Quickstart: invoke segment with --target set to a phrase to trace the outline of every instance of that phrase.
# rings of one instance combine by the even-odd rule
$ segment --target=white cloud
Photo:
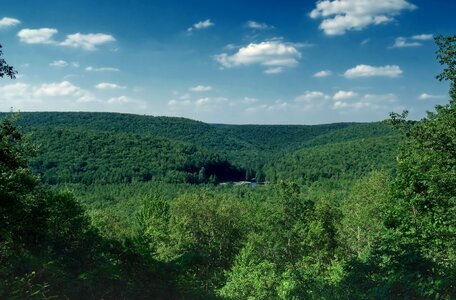
[[[265,74],[278,74],[283,72],[284,70],[284,68],[282,67],[272,67],[274,68],[269,68],[264,71]]]
[[[53,28],[42,28],[38,29],[23,29],[19,31],[17,35],[20,39],[20,41],[29,44],[50,44],[69,47],[80,48],[84,50],[91,51],[98,50],[97,46],[116,41],[114,37],[110,35],[101,33],[95,33],[84,34],[78,33],[67,35],[65,40],[61,42],[57,42],[53,37],[58,33],[58,30]]]
[[[411,39],[416,40],[424,41],[428,40],[432,40],[434,36],[432,35],[434,34],[421,34],[419,35],[415,35],[411,37]]]
[[[319,27],[326,35],[342,35],[351,30],[361,30],[369,26],[382,24],[392,22],[395,16],[404,10],[413,10],[417,7],[406,0],[383,0],[379,1],[365,0],[319,0],[315,9],[310,12],[310,17],[315,19],[319,17],[323,19]]]
[[[320,78],[327,77],[332,75],[332,71],[327,70],[323,70],[321,71],[320,71],[314,74],[313,77]]]
[[[395,43],[390,47],[393,48],[398,48],[413,47],[417,47],[422,46],[421,40],[422,41],[426,41],[434,39],[432,34],[421,34],[419,35],[415,35],[411,37],[408,38],[404,37],[399,37],[395,39]],[[416,42],[419,41],[421,42]]]
[[[419,95],[418,99],[423,100],[424,100],[441,99],[445,97],[441,95],[434,95],[426,93],[423,93]]]
[[[408,41],[407,38],[401,37],[399,37],[395,39],[395,43],[390,47],[395,48],[399,48],[414,47],[418,47],[422,45],[421,43],[413,41]]]
[[[257,30],[264,30],[274,28],[274,27],[269,25],[265,23],[260,23],[255,21],[249,20],[246,24],[245,26],[248,28],[254,29]]]
[[[23,29],[18,32],[18,36],[21,42],[23,42],[29,44],[54,44],[56,43],[53,37],[56,33],[57,35],[58,30],[53,28],[41,28],[39,29]]]
[[[7,99],[14,98],[21,98],[26,97],[29,93],[30,86],[28,84],[22,83],[14,83],[16,84],[11,84],[3,86],[0,87],[0,94],[3,96],[1,97]]]
[[[362,64],[350,69],[346,70],[344,74],[345,77],[348,78],[373,77],[379,76],[384,77],[392,77],[390,78],[399,77],[403,72],[398,65],[388,65],[380,67],[376,67],[368,65],[364,65]]]
[[[214,56],[215,60],[220,63],[223,67],[228,68],[250,65],[260,65],[266,67],[266,73],[271,74],[280,73],[286,68],[294,67],[298,65],[298,61],[301,57],[301,54],[298,49],[299,45],[283,42],[280,40],[271,40],[258,43],[252,43],[244,47],[239,48],[237,52],[231,55],[224,53]]]
[[[198,30],[205,29],[210,27],[215,26],[215,23],[211,22],[211,20],[210,19],[206,19],[208,20],[201,21],[197,23],[196,23],[187,29],[188,32],[190,32],[194,30]]]
[[[119,104],[130,103],[134,101],[128,97],[123,95],[123,96],[114,97],[110,98],[106,101],[106,103],[111,104]]]
[[[356,101],[349,101],[348,98],[343,99],[343,98],[338,99],[334,98],[336,100],[331,107],[332,109],[339,110],[352,110],[356,111],[363,110],[380,110],[378,109],[386,110],[390,108],[391,103],[396,102],[397,98],[395,94],[386,94],[382,95],[372,94],[367,94],[359,98],[353,100]],[[355,96],[349,98],[351,99],[357,96]]]
[[[127,87],[119,85],[113,83],[101,82],[95,86],[96,89],[105,90],[120,89],[124,89]]]
[[[357,96],[358,94],[352,91],[345,91],[341,90],[337,92],[336,92],[333,97],[334,100],[340,100],[353,98]]]
[[[210,86],[196,85],[198,86],[193,87],[192,86],[189,90],[193,92],[204,92],[211,91],[212,89],[212,87]]]
[[[0,19],[0,29],[1,29],[14,26],[19,24],[21,23],[20,20],[14,18],[6,17],[2,17],[4,18]]]
[[[201,98],[194,101],[194,104],[198,106],[215,105],[225,103],[229,100],[228,99],[224,97],[217,97],[213,98],[205,97],[206,98]]]
[[[35,95],[40,96],[47,96],[51,97],[62,96],[82,96],[84,93],[82,89],[78,87],[67,81],[64,81],[59,83],[55,83],[43,84],[36,90]]]
[[[67,62],[63,60],[56,60],[49,64],[50,66],[55,67],[65,67],[69,65],[68,62]]]
[[[168,102],[168,106],[173,110],[182,110],[187,112],[191,111],[196,112],[206,112],[221,108],[231,104],[228,98],[222,97],[204,97],[192,100],[187,97],[179,97],[180,100],[173,99]]]
[[[118,72],[121,71],[117,68],[109,67],[95,67],[89,66],[85,68],[86,71],[93,72]]]
[[[319,100],[329,99],[330,97],[326,94],[323,93],[319,91],[306,91],[305,93],[295,98],[295,102],[306,102],[310,101]]]
[[[140,113],[144,111],[148,106],[145,102],[131,98],[125,95],[116,96],[108,99],[97,98],[90,90],[84,89],[68,81],[45,83],[37,85],[31,85],[24,83],[18,83],[2,86],[0,86],[0,93],[1,97],[0,104],[0,110],[6,111],[12,107],[16,109],[31,111],[30,110],[40,111],[44,110],[75,111],[75,110],[104,111],[110,110],[113,108],[118,109],[122,108],[122,112],[128,111]]]
[[[99,46],[108,43],[114,42],[115,38],[111,35],[100,33],[95,34],[91,33],[87,34],[76,33],[68,35],[64,41],[59,44],[62,46],[67,46],[76,48],[80,48],[84,50],[91,51],[98,50],[97,46]]]

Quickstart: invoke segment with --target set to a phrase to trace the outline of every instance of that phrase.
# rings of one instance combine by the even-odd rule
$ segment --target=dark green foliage
[[[207,182],[212,178],[217,181],[238,180],[244,179],[244,172],[234,167],[216,154],[197,146],[184,142],[146,135],[74,129],[56,129],[52,128],[37,128],[29,132],[32,138],[39,146],[37,156],[31,163],[32,167],[40,174],[45,182],[53,184],[72,183],[92,184],[97,183],[128,183],[139,181],[162,180],[160,181],[199,183]]]
[[[8,63],[2,58],[1,57],[3,54],[2,47],[1,43],[0,46],[0,78],[2,78],[5,76],[9,77],[12,79],[16,78],[15,77],[15,73],[16,75],[17,73],[12,66],[8,65]]]
[[[315,182],[324,179],[353,179],[358,178],[374,170],[384,168],[390,171],[394,170],[394,159],[397,147],[402,137],[397,136],[389,136],[351,140],[343,142],[332,143],[304,148],[286,155],[280,159],[269,164],[266,168],[266,176],[268,180],[286,179],[299,180],[303,182]]]

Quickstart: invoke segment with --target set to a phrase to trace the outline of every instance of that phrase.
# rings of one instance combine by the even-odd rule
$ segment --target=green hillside
[[[194,183],[203,183],[218,180],[243,180],[245,173],[231,166],[226,160],[221,159],[219,155],[206,149],[186,142],[159,137],[121,132],[111,132],[79,129],[75,128],[65,129],[59,129],[51,127],[37,127],[29,131],[32,140],[38,147],[37,155],[32,161],[32,166],[45,182],[53,184],[70,183],[80,183],[84,184],[127,183],[138,181],[160,180],[169,182]]]
[[[290,153],[286,154],[278,160],[270,162],[266,167],[266,175],[268,180],[276,181],[277,179],[310,182],[314,182],[322,179],[348,179],[353,180],[361,177],[373,171],[384,169],[391,172],[394,168],[396,153],[401,137],[397,135],[387,136],[364,138],[350,140],[339,142],[328,143],[311,147],[306,147]],[[325,139],[316,139],[315,143],[321,142]]]
[[[398,134],[384,123],[344,123],[321,125],[213,125],[182,118],[144,116],[112,113],[58,112],[20,113],[19,124],[38,146],[37,156],[32,159],[32,166],[45,182],[54,184],[63,183],[126,183],[134,181],[155,181],[199,183],[252,179],[274,181],[280,179],[309,180],[314,181],[319,178],[349,174],[352,179],[384,166],[389,169],[394,160],[393,151],[398,142],[398,138],[387,138]]]

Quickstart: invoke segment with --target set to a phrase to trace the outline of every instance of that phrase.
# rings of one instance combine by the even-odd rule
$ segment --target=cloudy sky
[[[208,122],[224,123],[311,124],[351,121],[375,121],[387,118],[389,112],[409,109],[413,118],[421,118],[437,104],[447,103],[448,85],[434,80],[441,68],[435,59],[434,35],[456,33],[455,11],[456,1],[444,0],[280,0],[199,0],[187,1],[49,0],[45,1],[25,0],[10,1],[0,0],[0,37],[5,59],[20,72],[16,80],[2,79],[0,83],[0,111],[104,111],[187,117]]]

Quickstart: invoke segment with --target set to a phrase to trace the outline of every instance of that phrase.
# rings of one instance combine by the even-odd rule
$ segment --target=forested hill
[[[29,133],[33,142],[38,146],[37,156],[32,159],[32,167],[47,183],[126,183],[134,181],[164,180],[170,182],[182,182],[197,183],[246,180],[252,179],[273,181],[282,179],[316,180],[330,176],[347,175],[352,178],[380,168],[390,168],[393,164],[395,150],[399,142],[399,135],[385,123],[343,123],[320,125],[215,125],[183,118],[143,116],[139,115],[110,113],[62,112],[21,113],[17,123],[24,131]]]

